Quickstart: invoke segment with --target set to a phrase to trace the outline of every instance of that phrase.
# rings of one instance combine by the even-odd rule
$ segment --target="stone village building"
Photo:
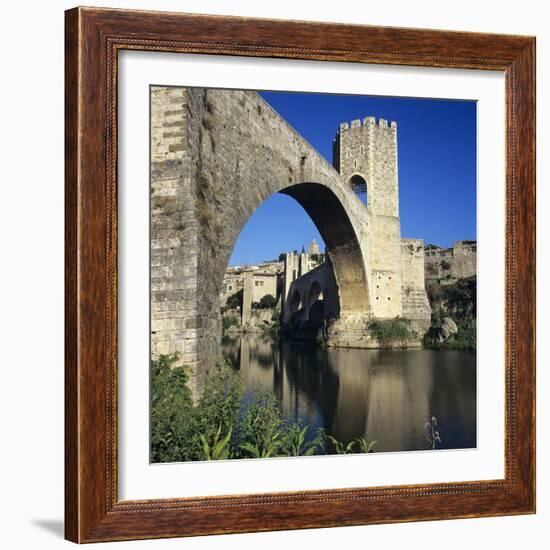
[[[476,276],[476,272],[477,242],[469,240],[454,241],[453,247],[443,248],[433,244],[429,244],[424,247],[425,263],[425,276],[427,285],[437,281],[442,285],[449,285],[454,283],[461,279]]]

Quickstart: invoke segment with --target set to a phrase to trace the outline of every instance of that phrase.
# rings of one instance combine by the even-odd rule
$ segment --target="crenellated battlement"
[[[380,117],[377,122],[376,117],[372,116],[368,116],[361,119],[355,119],[349,122],[344,122],[340,124],[339,129],[339,133],[341,132],[369,126],[377,126],[383,128],[397,129],[397,122],[393,121],[389,121]]]
[[[345,181],[349,183],[368,207],[371,214],[398,217],[397,135],[397,123],[383,118],[377,118],[373,116],[366,116],[363,118],[341,123],[336,133],[333,145],[333,164]],[[379,162],[382,157],[385,162]]]

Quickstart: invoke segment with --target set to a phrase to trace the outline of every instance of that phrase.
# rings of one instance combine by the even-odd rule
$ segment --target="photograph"
[[[153,84],[150,91],[150,462],[158,463],[468,449],[477,448],[476,283],[477,102],[472,100],[184,87]]]

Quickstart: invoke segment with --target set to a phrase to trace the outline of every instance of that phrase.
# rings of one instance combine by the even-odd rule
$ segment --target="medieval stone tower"
[[[350,186],[366,205],[364,216],[368,230],[363,244],[368,268],[367,277],[370,293],[370,316],[377,318],[407,317],[413,319],[423,319],[428,316],[429,308],[424,290],[421,269],[423,262],[422,241],[401,238],[399,210],[398,183],[397,123],[382,119],[377,120],[373,117],[366,117],[362,120],[355,120],[341,124],[333,143],[333,164],[346,184]]]
[[[367,117],[362,120],[354,120],[350,123],[342,123],[333,143],[333,164],[347,183],[363,198],[367,198],[370,214],[399,217],[398,192],[397,145],[397,125],[392,121],[388,126],[388,121],[381,119],[377,123],[374,117]]]

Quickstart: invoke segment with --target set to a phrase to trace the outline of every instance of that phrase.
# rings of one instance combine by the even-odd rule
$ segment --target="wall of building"
[[[427,282],[438,282],[444,285],[453,283],[460,279],[475,276],[477,272],[477,245],[476,241],[456,241],[452,247],[446,248],[441,248],[433,245],[425,246],[425,277]]]
[[[278,276],[275,274],[253,274],[253,283],[252,302],[259,302],[264,296],[269,295],[277,298],[277,288]]]

